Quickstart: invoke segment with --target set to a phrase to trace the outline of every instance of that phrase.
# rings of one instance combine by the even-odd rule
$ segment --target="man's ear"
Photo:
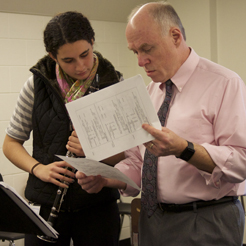
[[[51,52],[49,52],[49,56],[56,62],[57,62],[57,59],[53,56]]]
[[[174,44],[178,46],[180,45],[178,44],[180,44],[183,37],[182,38],[182,34],[181,31],[176,27],[174,27],[170,29],[171,35],[173,39]]]

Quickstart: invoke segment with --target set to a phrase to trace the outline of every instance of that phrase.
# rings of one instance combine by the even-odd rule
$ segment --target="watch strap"
[[[194,154],[195,152],[193,143],[186,140],[188,144],[188,145],[185,149],[178,158],[183,160],[185,161],[189,161]]]

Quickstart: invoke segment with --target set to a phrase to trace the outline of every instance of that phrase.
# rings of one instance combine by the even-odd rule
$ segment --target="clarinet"
[[[57,191],[56,197],[51,210],[47,223],[54,227],[55,223],[59,213],[61,205],[62,205],[63,199],[66,194],[68,188],[63,188],[59,187]],[[95,92],[99,90],[99,77],[97,73],[94,81],[93,79],[91,86],[90,85],[89,90],[88,94],[94,93]],[[37,237],[42,240],[53,243],[55,243],[57,240],[51,237],[45,236],[44,235],[40,236],[38,235]],[[69,151],[67,151],[66,156],[66,157],[70,157],[74,158],[78,157],[76,155]],[[78,171],[76,169],[70,170],[72,169],[67,167],[67,169],[74,172]],[[61,182],[64,183],[67,185],[70,185],[65,181]],[[71,131],[73,129],[72,126],[72,124],[70,124]]]
[[[59,187],[57,191],[55,199],[48,218],[47,223],[53,227],[54,227],[56,221],[58,217],[62,203],[64,200],[64,196],[66,195],[67,191],[68,188],[65,188]],[[38,238],[44,241],[54,243],[57,241],[56,239],[48,236],[42,235],[37,235]],[[75,158],[75,155],[69,151],[67,151],[66,157],[71,157]],[[76,169],[72,169],[68,167],[64,168],[67,169],[75,173]],[[61,182],[69,186],[69,183],[65,181],[63,181]],[[63,176],[67,177],[66,175]]]

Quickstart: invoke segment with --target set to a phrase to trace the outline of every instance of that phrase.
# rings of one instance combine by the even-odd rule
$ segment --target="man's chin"
[[[151,78],[153,82],[159,82],[159,81],[156,76],[152,75],[146,75]]]

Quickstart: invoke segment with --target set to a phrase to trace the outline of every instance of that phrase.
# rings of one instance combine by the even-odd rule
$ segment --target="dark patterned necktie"
[[[141,198],[141,200],[142,208],[146,210],[149,218],[155,211],[157,207],[157,167],[158,157],[157,157],[152,154],[146,149],[144,157],[143,169],[142,174],[142,188],[143,192]],[[166,95],[163,103],[160,108],[158,112],[158,116],[162,126],[166,125],[165,124],[166,117],[171,99],[172,95],[172,84],[173,84],[171,80],[169,80],[165,83],[166,85]]]

